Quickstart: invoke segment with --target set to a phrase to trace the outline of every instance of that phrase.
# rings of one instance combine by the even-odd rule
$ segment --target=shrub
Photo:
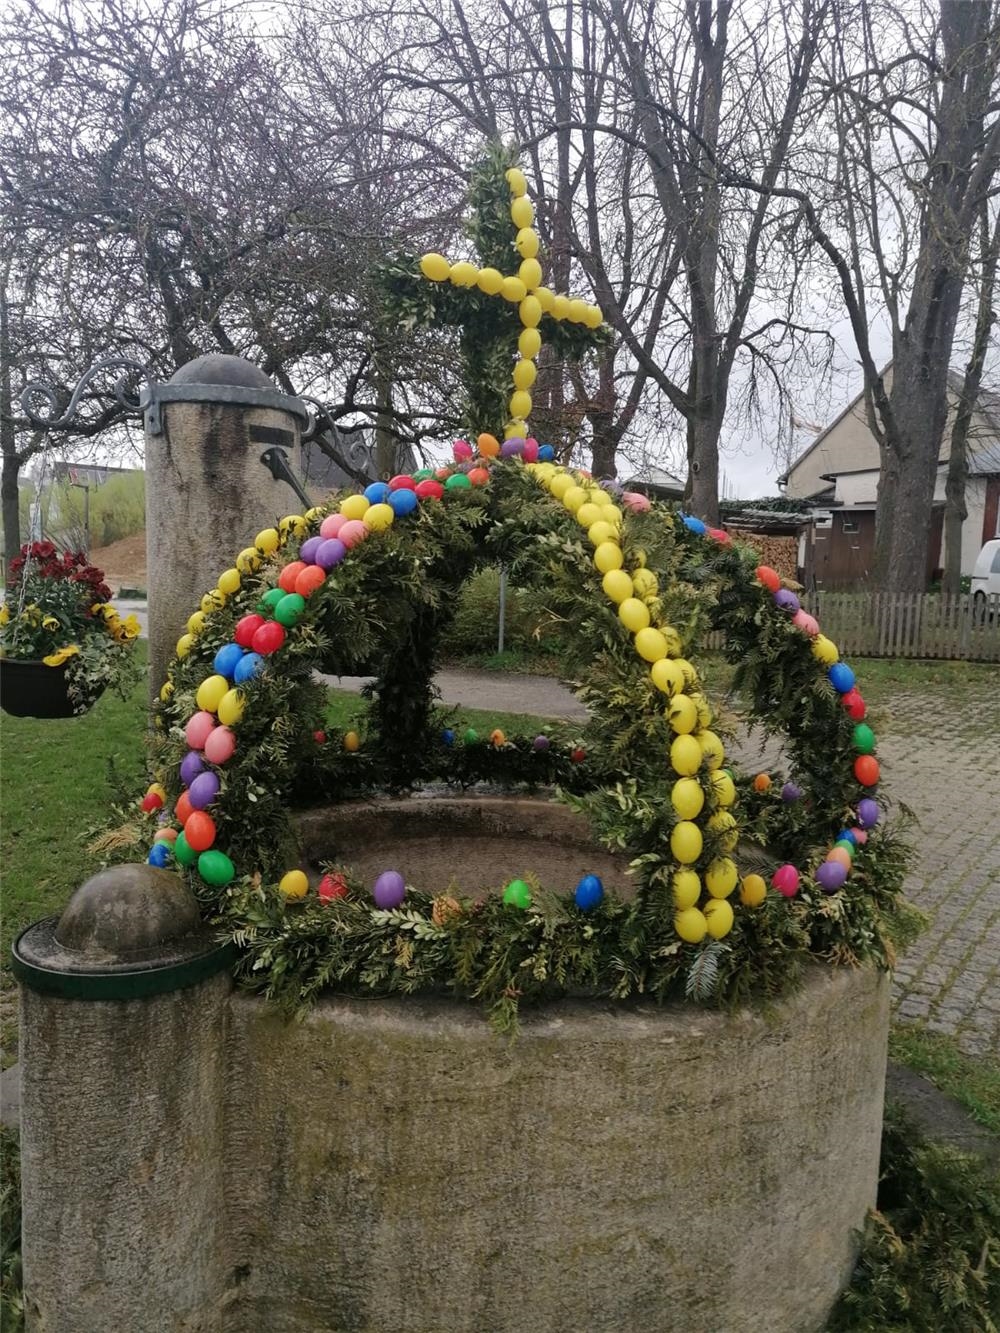
[[[497,651],[500,596],[500,570],[494,566],[480,571],[467,580],[458,598],[454,618],[442,637],[441,650],[446,656],[472,656],[493,654]],[[546,618],[536,593],[528,589],[512,587],[508,582],[506,594],[505,625],[505,648],[530,653],[549,648],[543,634]]]

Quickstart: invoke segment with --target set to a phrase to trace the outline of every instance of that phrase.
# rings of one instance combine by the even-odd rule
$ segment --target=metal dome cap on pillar
[[[162,432],[162,407],[171,403],[205,403],[237,406],[245,408],[268,408],[286,412],[298,419],[303,427],[309,422],[309,410],[301,399],[280,391],[260,368],[245,358],[229,354],[209,353],[198,357],[182,366],[164,383],[151,381],[140,392],[140,406],[144,414],[146,432],[155,436]]]

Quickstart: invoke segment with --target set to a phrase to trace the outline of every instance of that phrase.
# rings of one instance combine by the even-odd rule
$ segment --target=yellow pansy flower
[[[6,625],[10,619],[10,614],[8,606],[5,603],[0,609],[0,625]]]
[[[60,626],[58,621],[53,615],[45,615],[42,621],[42,627],[48,629],[56,629]]]
[[[54,667],[60,666],[70,657],[79,653],[79,646],[72,644],[59,649],[54,653],[44,657],[42,660],[46,665]]]

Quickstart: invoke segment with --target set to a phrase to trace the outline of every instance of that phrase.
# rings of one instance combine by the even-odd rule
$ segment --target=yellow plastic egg
[[[495,295],[500,292],[503,281],[503,275],[494,267],[485,267],[479,270],[476,280],[476,285],[484,294]]]
[[[541,265],[536,258],[531,257],[523,260],[518,269],[518,275],[524,283],[527,289],[531,291],[537,287],[541,281],[542,275]]]
[[[614,541],[617,535],[614,527],[602,519],[599,519],[588,527],[588,538],[595,547],[600,546],[603,542]]]
[[[599,307],[587,304],[586,310],[583,322],[588,327],[592,329],[597,329],[603,321],[603,313]]]
[[[528,294],[519,303],[519,317],[522,325],[526,328],[534,328],[539,324],[542,314],[542,308],[536,296]]]
[[[383,531],[391,526],[395,517],[395,512],[388,503],[376,503],[368,508],[365,512],[362,520],[367,528],[371,531]]]
[[[534,210],[529,200],[525,196],[520,196],[512,201],[510,208],[510,215],[515,227],[521,230],[532,226],[534,218]]]
[[[299,515],[289,515],[282,518],[279,523],[279,535],[282,539],[286,539],[291,535],[300,537],[305,534],[307,527],[306,517]]]
[[[345,517],[350,520],[358,520],[363,518],[370,506],[369,500],[362,494],[352,494],[347,496],[340,502],[339,511]]]
[[[740,899],[743,904],[750,907],[758,907],[765,901],[767,889],[765,881],[759,874],[748,874],[743,879],[741,884]]]
[[[643,599],[654,597],[658,591],[658,583],[654,574],[647,569],[641,567],[634,571],[632,576],[636,594]]]
[[[528,227],[519,230],[515,239],[515,247],[522,258],[529,259],[537,256],[539,249],[539,236],[533,228]]]
[[[653,683],[656,688],[669,696],[673,696],[684,688],[684,679],[683,674],[676,662],[668,659],[662,659],[653,663],[650,674]]]
[[[627,599],[632,593],[632,582],[630,576],[620,568],[611,568],[605,572],[602,581],[602,587],[605,593],[612,602],[620,603]],[[603,550],[603,546],[597,550]],[[595,564],[597,554],[595,552]]]
[[[675,811],[682,820],[694,820],[703,808],[705,797],[701,786],[693,777],[681,777],[674,783],[671,792],[671,802]]]
[[[525,420],[521,419],[516,419],[505,422],[504,433],[505,439],[516,438],[524,439],[527,435],[527,424]]]
[[[345,733],[343,740],[343,744],[345,751],[352,753],[357,752],[360,746],[360,738],[357,732],[352,730]]]
[[[712,774],[711,779],[713,788],[718,804],[723,807],[727,807],[733,804],[736,798],[736,790],[731,776],[726,772],[719,770]]]
[[[620,527],[623,517],[621,509],[611,501],[607,501],[604,505],[602,514],[602,518]]]
[[[683,661],[682,654],[682,646],[680,638],[674,626],[664,625],[662,631],[667,639],[669,653],[679,661]],[[695,678],[692,670],[690,684],[695,684]],[[687,684],[687,678],[685,675],[685,680]]]
[[[678,693],[672,697],[667,709],[667,717],[672,730],[679,734],[685,735],[691,733],[697,725],[697,709],[692,699],[683,693]]]
[[[284,898],[290,900],[297,900],[305,897],[308,891],[308,879],[303,871],[296,869],[287,872],[282,877],[279,883],[279,891]]]
[[[657,628],[647,627],[638,631],[635,636],[635,648],[640,657],[650,663],[654,663],[667,657],[668,648],[666,637]]]
[[[198,610],[189,617],[186,623],[186,628],[189,636],[195,636],[203,630],[206,624],[207,618],[205,612]]]
[[[255,572],[262,565],[262,557],[260,551],[253,547],[249,547],[242,550],[236,558],[236,568],[242,574]]]
[[[478,277],[478,268],[470,262],[461,261],[452,265],[449,275],[449,279],[453,285],[464,288],[469,288],[475,285]]]
[[[704,906],[704,915],[706,922],[708,934],[714,939],[719,940],[725,937],[730,931],[734,923],[734,915],[731,905],[723,898],[713,898]]]
[[[693,692],[690,696],[696,707],[699,726],[703,728],[709,728],[713,719],[713,714],[710,706],[704,695],[699,692]]]
[[[822,634],[817,634],[811,641],[811,653],[824,665],[831,666],[839,660],[839,652],[835,644],[828,638]]]
[[[697,873],[688,869],[681,869],[674,872],[672,879],[673,898],[675,907],[682,910],[694,906],[698,901],[701,895],[701,883]]]
[[[167,702],[174,692],[174,686],[172,682],[168,680],[161,687],[159,693],[159,697],[162,702]]]
[[[422,256],[419,262],[419,266],[423,275],[431,281],[440,282],[447,280],[450,268],[447,260],[441,255],[433,251]]]
[[[698,908],[692,906],[676,913],[674,919],[674,927],[677,934],[686,942],[693,944],[700,943],[704,938],[708,928],[706,917]]]
[[[635,597],[629,597],[619,605],[619,618],[624,626],[633,633],[645,628],[650,624],[650,614],[646,605]]]
[[[565,495],[574,485],[572,477],[564,471],[557,471],[551,478],[548,484],[550,492],[558,499],[562,499]]]
[[[198,687],[196,694],[196,700],[198,708],[212,713],[216,712],[221,701],[230,689],[229,681],[223,675],[215,674],[204,679]]]
[[[181,659],[185,658],[189,654],[194,642],[194,637],[189,633],[181,636],[177,641],[175,649],[176,656]]]
[[[314,506],[306,510],[303,517],[307,525],[318,525],[328,512],[326,508],[322,506]]]
[[[225,595],[230,595],[238,591],[241,585],[241,577],[237,568],[231,568],[224,571],[219,577],[217,584],[218,589]]]
[[[539,285],[535,287],[533,294],[538,301],[543,313],[551,313],[554,301],[554,295],[550,288],[544,285]]]
[[[530,389],[537,379],[537,369],[531,359],[520,359],[515,364],[512,375],[513,382],[518,389]]]
[[[614,541],[609,541],[599,544],[594,553],[594,565],[603,574],[620,570],[623,563],[623,557],[620,547]],[[630,596],[632,591],[632,583],[627,574],[623,576],[629,581],[624,597]],[[620,601],[624,598],[613,598],[613,600]],[[623,583],[615,586],[625,587]],[[608,595],[613,596],[609,591]]]
[[[584,323],[587,316],[587,303],[579,298],[570,299],[568,311],[568,317],[572,323]]]
[[[537,356],[541,346],[541,336],[536,328],[524,327],[518,338],[518,349],[522,357],[532,359]],[[536,299],[539,299],[536,292]]]
[[[697,740],[702,753],[707,760],[709,770],[713,771],[721,767],[725,757],[723,745],[718,736],[710,730],[704,730],[699,733]]]
[[[521,303],[527,295],[527,288],[520,278],[513,276],[507,276],[502,279],[500,294],[506,300],[512,303]]]
[[[513,197],[519,197],[524,195],[527,189],[527,185],[525,177],[522,171],[516,167],[512,167],[505,171],[505,179],[509,187],[510,192]]]
[[[738,872],[735,864],[729,857],[721,857],[712,860],[704,874],[706,888],[711,896],[715,898],[724,898],[733,892],[738,881]]]
[[[701,831],[693,821],[683,820],[675,824],[671,832],[670,845],[672,854],[677,861],[683,864],[690,864],[695,862],[701,854],[703,847],[703,836]]]
[[[558,320],[564,320],[568,318],[570,302],[569,298],[564,295],[558,294],[553,297],[553,307],[551,313],[553,317]]]
[[[682,672],[685,682],[686,687],[693,686],[697,680],[697,674],[691,663],[684,658],[678,657],[676,660],[678,666]]]
[[[707,826],[719,839],[719,845],[726,851],[734,850],[738,841],[738,827],[735,819],[728,811],[720,810],[708,820]]]
[[[201,611],[207,615],[213,611],[222,608],[226,602],[226,597],[222,592],[217,589],[206,593],[202,596],[200,604]]]
[[[572,482],[570,486],[564,493],[561,498],[565,507],[574,513],[587,501],[586,491],[580,486]]]
[[[512,417],[519,418],[525,418],[529,415],[532,405],[531,395],[525,390],[515,390],[509,401],[509,407]]]
[[[588,499],[577,510],[575,516],[578,523],[583,527],[589,529],[592,524],[598,521],[601,517],[601,512],[600,507]]]
[[[693,736],[688,734],[676,736],[670,747],[670,757],[671,765],[675,772],[682,776],[693,776],[700,769],[704,756],[701,746]]]
[[[230,689],[220,700],[216,711],[220,722],[227,726],[232,726],[241,720],[244,710],[244,702],[241,692],[235,689]]]

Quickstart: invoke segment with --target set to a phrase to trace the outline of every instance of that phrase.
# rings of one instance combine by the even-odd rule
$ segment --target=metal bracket
[[[311,508],[312,502],[301,483],[291,469],[285,451],[277,446],[271,446],[260,455],[260,461],[269,471],[274,480],[283,480],[291,487],[306,508]]]
[[[26,384],[20,396],[20,405],[25,415],[34,426],[48,430],[64,429],[72,422],[87,388],[99,374],[110,369],[118,369],[145,377],[149,371],[146,365],[125,357],[107,357],[97,361],[82,375],[73,390],[64,412],[59,416],[60,400],[52,386],[41,381],[32,381]],[[140,399],[127,391],[131,373],[119,375],[112,394],[126,416],[140,415],[142,409]],[[45,400],[47,412],[39,413],[32,409],[31,402],[39,397]]]

